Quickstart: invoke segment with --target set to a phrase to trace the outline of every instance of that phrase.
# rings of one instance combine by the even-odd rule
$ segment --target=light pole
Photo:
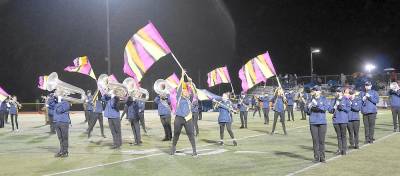
[[[107,55],[105,59],[107,62],[107,71],[110,76],[111,72],[111,66],[110,49],[110,32],[109,15],[109,0],[105,0],[106,2],[106,17],[107,39]]]
[[[313,53],[319,53],[322,51],[319,49],[315,48],[311,48],[310,53],[310,57],[311,71],[311,78],[313,75],[314,70],[313,67]]]

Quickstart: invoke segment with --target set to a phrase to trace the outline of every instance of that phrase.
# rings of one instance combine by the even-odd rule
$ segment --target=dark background
[[[299,75],[310,75],[310,47],[320,47],[323,52],[315,56],[315,72],[319,74],[348,74],[363,70],[363,65],[368,62],[376,64],[379,70],[388,67],[400,68],[400,3],[395,0],[360,0],[354,1],[346,0],[304,0],[300,1],[286,0],[116,0],[110,0],[111,47],[112,71],[121,82],[126,76],[122,73],[123,61],[123,53],[126,42],[137,30],[147,24],[148,20],[152,21],[180,61],[200,88],[206,88],[206,73],[217,67],[228,65],[235,89],[240,91],[240,81],[237,75],[239,69],[249,59],[268,50],[278,73],[295,73]],[[48,74],[54,71],[58,72],[61,80],[85,89],[96,89],[95,81],[86,75],[62,71],[66,66],[70,65],[75,57],[87,55],[97,76],[106,72],[106,19],[105,0],[0,0],[0,86],[11,94],[15,94],[25,102],[34,100],[46,92],[37,88],[38,76]],[[142,85],[151,92],[154,81],[159,78],[165,78],[174,72],[179,73],[179,69],[169,55],[155,64],[145,75]],[[211,88],[212,91],[230,89],[228,84]]]

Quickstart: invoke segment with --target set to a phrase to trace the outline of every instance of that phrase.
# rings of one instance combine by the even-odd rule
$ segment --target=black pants
[[[14,132],[14,122],[16,126],[16,129],[19,129],[18,124],[18,115],[16,114],[11,114],[11,117],[12,129]]]
[[[129,121],[131,126],[132,132],[133,130],[134,140],[136,144],[142,143],[141,142],[140,126],[140,119],[129,119]]]
[[[394,130],[396,131],[399,125],[399,130],[400,128],[400,107],[392,107],[391,110],[392,111],[393,123]]]
[[[195,139],[193,131],[193,123],[192,119],[186,121],[185,118],[178,116],[175,117],[174,126],[174,133],[172,147],[175,151],[177,143],[177,142],[179,139],[179,137],[183,126],[185,129],[185,131],[188,137],[192,147],[193,153],[196,153],[196,148]]]
[[[104,135],[103,118],[102,113],[91,112],[89,116],[89,120],[88,122],[89,126],[87,132],[88,130],[88,136],[90,136],[91,132],[92,132],[94,127],[97,122],[98,121],[99,121],[101,133],[102,136],[104,136]]]
[[[9,112],[6,112],[4,118],[5,123],[9,124],[8,123],[10,122],[8,122]]]
[[[288,105],[287,108],[288,116],[288,120],[289,122],[291,118],[294,122],[294,118],[293,105]]]
[[[83,122],[88,122],[89,121],[90,111],[85,110],[84,113],[85,117],[85,121]]]
[[[315,125],[311,124],[310,126],[310,130],[313,142],[314,159],[319,161],[321,159],[325,159],[325,138],[326,134],[327,126],[326,124],[319,124]]]
[[[166,115],[164,116],[160,116],[160,118],[162,125],[164,129],[165,135],[165,139],[170,139],[168,140],[172,139],[172,132],[171,121],[171,117],[170,115]]]
[[[60,149],[59,153],[68,153],[68,145],[69,127],[69,123],[62,123],[60,122],[55,124],[55,130],[57,134],[60,144]]]
[[[50,115],[49,113],[49,119],[50,129],[50,133],[55,133],[55,124],[53,116],[54,115]]]
[[[199,110],[199,120],[202,120],[202,112],[203,111]]]
[[[140,120],[139,118],[140,124],[142,127],[144,132],[147,133],[147,131],[145,125],[144,112],[139,112],[139,116]]]
[[[257,112],[258,112],[260,119],[261,117],[260,107],[259,106],[255,106],[253,114],[253,118]]]
[[[285,114],[284,110],[283,112],[280,112],[274,111],[274,118],[273,127],[271,133],[272,134],[274,133],[276,125],[278,118],[279,115],[280,119],[281,124],[282,122],[282,127],[285,135],[287,134],[285,124]]]
[[[364,114],[363,116],[363,120],[365,132],[365,142],[368,143],[373,143],[374,137],[374,132],[376,116],[376,113],[372,113],[374,114]]]
[[[306,111],[305,106],[305,104],[303,103],[301,103],[299,104],[300,108],[301,116],[302,116],[301,120],[306,120],[306,114],[305,109]]]
[[[264,120],[264,124],[269,124],[269,108],[263,108]]]
[[[338,151],[342,154],[346,153],[347,149],[347,139],[346,134],[347,124],[345,123],[341,123],[339,124],[334,124],[334,127],[337,135],[338,147]]]
[[[108,118],[109,126],[110,129],[112,134],[113,140],[113,146],[118,147],[120,147],[122,144],[121,126],[121,123],[119,118]]]
[[[358,120],[351,120],[353,121],[349,121],[347,127],[349,134],[349,142],[352,147],[358,147],[359,145],[359,131],[360,121]]]
[[[221,122],[220,124],[219,122],[220,130],[220,139],[223,140],[224,138],[224,130],[226,125],[226,127],[228,132],[231,138],[234,139],[234,135],[231,127],[231,123],[230,122],[228,123]]]
[[[247,128],[247,120],[248,112],[246,111],[240,111],[240,115],[241,125],[242,129],[243,127],[246,128]]]
[[[4,128],[4,119],[5,113],[4,112],[0,112],[0,128]]]
[[[197,112],[192,112],[192,116],[194,129],[195,135],[198,136],[199,132],[198,122],[199,118],[199,113]]]

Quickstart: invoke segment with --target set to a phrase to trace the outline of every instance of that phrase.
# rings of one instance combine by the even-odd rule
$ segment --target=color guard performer
[[[18,110],[23,106],[17,101],[17,97],[14,95],[9,102],[10,106],[10,111],[12,127],[12,131],[14,131],[14,124],[17,125],[15,126],[17,131],[19,130],[18,123]]]
[[[243,128],[247,128],[247,123],[248,111],[250,104],[250,102],[248,98],[247,99],[244,93],[242,93],[239,99],[238,106],[238,107],[240,111],[240,116],[241,124],[240,128],[242,129]]]
[[[378,93],[374,90],[372,90],[372,86],[371,82],[367,81],[366,83],[365,81],[365,88],[366,89],[361,92],[360,93],[360,97],[362,97],[362,104],[361,111],[363,115],[363,119],[365,132],[365,143],[373,143],[375,139],[374,138],[374,133],[375,123],[377,112],[377,107],[376,105],[379,101],[379,97]]]
[[[307,103],[306,110],[309,117],[310,130],[313,142],[314,159],[313,163],[321,162],[325,162],[325,141],[327,126],[326,115],[326,111],[329,110],[330,106],[329,102],[325,97],[321,95],[321,90],[319,86],[314,86],[311,91],[311,97]]]
[[[400,130],[399,124],[400,126],[400,90],[399,86],[397,82],[392,82],[390,85],[390,89],[388,93],[388,97],[389,95],[391,109],[393,121],[393,127],[394,127],[393,131],[396,132],[399,126],[399,128],[399,132]]]
[[[287,135],[287,133],[285,125],[285,107],[287,103],[286,97],[285,97],[283,89],[279,87],[275,91],[274,96],[271,100],[274,104],[273,111],[274,109],[274,120],[272,130],[270,134],[271,135],[273,135],[275,130],[276,125],[279,115],[280,121],[282,123],[282,127],[284,132],[284,135]]]

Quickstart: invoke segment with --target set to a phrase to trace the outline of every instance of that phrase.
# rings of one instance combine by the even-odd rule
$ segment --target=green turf
[[[216,119],[217,113],[204,113],[203,121],[199,121],[200,135],[196,140],[200,156],[195,158],[190,156],[191,150],[186,134],[182,134],[178,143],[178,149],[186,148],[181,155],[173,156],[168,155],[170,143],[160,141],[163,137],[163,131],[158,116],[153,112],[147,112],[145,116],[147,125],[150,129],[148,135],[142,135],[144,146],[131,146],[127,143],[132,142],[132,132],[125,119],[123,123],[123,147],[119,150],[109,150],[112,140],[107,123],[105,127],[106,139],[100,137],[99,125],[97,124],[93,132],[93,136],[89,141],[84,133],[87,125],[82,123],[83,119],[82,113],[73,113],[72,118],[73,123],[70,132],[70,157],[61,159],[52,157],[58,150],[58,141],[56,135],[51,135],[47,133],[49,126],[43,126],[43,119],[40,115],[26,114],[20,114],[20,125],[22,130],[18,132],[10,132],[10,124],[4,129],[0,129],[0,175],[42,175],[58,173],[68,171],[62,175],[187,175],[286,175],[313,165],[312,144],[308,125],[308,121],[297,120],[301,117],[296,111],[296,122],[287,122],[288,136],[282,135],[281,125],[277,124],[277,134],[270,136],[271,125],[265,126],[262,119],[257,116],[253,118],[250,114],[248,129],[239,129],[240,123],[236,115],[233,130],[239,145],[235,148],[228,139],[225,146],[220,146],[214,143],[219,140],[219,129]],[[325,164],[318,165],[298,174],[302,175],[337,175],[342,172],[346,175],[391,175],[400,171],[397,160],[400,154],[397,147],[400,143],[400,136],[396,134],[379,141],[372,145],[366,146],[344,157],[340,157]],[[378,116],[376,130],[376,139],[392,134],[392,122],[389,111],[382,110]],[[331,123],[329,123],[326,143],[328,159],[333,157],[337,147],[336,136]],[[360,135],[363,144],[363,129],[361,124]],[[224,138],[229,139],[227,131]]]

